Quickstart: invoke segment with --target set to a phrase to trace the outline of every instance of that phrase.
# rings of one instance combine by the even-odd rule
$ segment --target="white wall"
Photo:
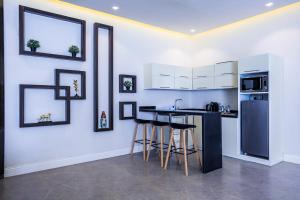
[[[137,101],[138,105],[172,105],[175,98],[183,98],[188,105],[189,92],[179,92],[143,91],[143,65],[148,62],[154,62],[187,66],[191,66],[190,41],[186,38],[110,18],[93,14],[46,1],[34,0],[6,0],[4,4],[5,8],[5,86],[6,94],[5,99],[6,103],[5,122],[5,160],[6,176],[59,166],[106,157],[111,155],[128,154],[134,126],[132,121],[119,121],[118,101]],[[18,40],[18,4],[86,20],[87,24],[87,62],[81,62],[26,56],[19,56]],[[87,99],[82,101],[71,101],[71,125],[33,128],[19,128],[19,84],[54,84],[54,72],[56,68],[83,70],[87,72]],[[93,133],[93,58],[92,31],[94,22],[104,23],[114,26],[114,131]],[[118,94],[118,74],[130,74],[137,75],[137,94]],[[41,29],[46,24],[40,24]],[[53,43],[58,42],[53,39]]]
[[[198,64],[210,64],[212,59],[217,61],[228,60],[237,60],[242,57],[269,52],[282,56],[285,61],[284,78],[285,76],[284,87],[285,92],[284,97],[284,113],[277,113],[284,115],[284,144],[285,159],[300,162],[300,149],[299,145],[300,137],[300,126],[298,113],[300,113],[300,86],[299,82],[300,66],[300,58],[299,54],[300,50],[300,26],[299,22],[300,16],[300,3],[298,5],[285,10],[261,17],[254,18],[241,23],[223,28],[198,36],[195,49],[195,55],[194,62]]]

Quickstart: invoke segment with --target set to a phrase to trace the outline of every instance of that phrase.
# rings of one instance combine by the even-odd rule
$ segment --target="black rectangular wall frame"
[[[5,112],[4,101],[5,97],[4,88],[4,25],[3,6],[3,0],[0,0],[0,179],[4,177],[4,141],[5,137],[4,130],[5,123],[4,125],[5,119]]]
[[[94,26],[94,41],[93,39],[94,45],[94,97],[94,131],[97,132],[105,131],[109,131],[113,130],[113,77],[113,27],[108,25],[97,23],[95,23]],[[98,76],[98,68],[99,60],[98,55],[99,51],[98,42],[99,42],[98,29],[104,29],[108,30],[109,34],[109,61],[108,88],[109,92],[108,96],[109,108],[109,128],[99,128],[99,114],[100,116],[98,105],[99,107],[98,84],[99,83]]]
[[[81,96],[77,97],[74,97],[70,96],[70,99],[73,100],[81,100],[86,99],[86,73],[85,71],[73,70],[59,69],[55,69],[55,84],[57,87],[58,89],[61,85],[60,84],[60,74],[77,74],[81,76]],[[63,100],[67,98],[68,97],[60,96],[60,90],[56,90],[55,94],[55,98],[58,99]]]
[[[119,118],[120,120],[124,120],[135,119],[137,114],[137,103],[135,102],[119,102]],[[124,106],[127,105],[132,105],[132,116],[128,117],[125,117],[124,114]]]
[[[25,89],[42,89],[53,90],[55,91],[59,89],[61,90],[62,89],[66,90],[66,93],[67,97],[71,96],[70,95],[70,87],[68,86],[59,86],[61,87],[46,85],[29,85],[21,84],[19,88],[20,91],[19,92],[20,98],[19,96],[20,101],[19,114],[19,124],[20,128],[31,127],[48,126],[61,125],[70,124],[70,98],[67,98],[65,100],[65,121],[61,121],[42,123],[25,123]],[[54,99],[55,101],[55,96]]]
[[[83,20],[78,19],[69,17],[67,16],[57,14],[36,9],[20,5],[19,8],[19,54],[22,55],[34,56],[45,57],[61,59],[73,60],[78,61],[85,61],[86,59],[86,22]],[[25,37],[24,33],[25,27],[25,13],[29,13],[38,15],[55,19],[74,23],[82,25],[81,26],[81,47],[80,51],[81,53],[81,57],[75,57],[64,55],[53,54],[40,52],[33,52],[25,50]]]

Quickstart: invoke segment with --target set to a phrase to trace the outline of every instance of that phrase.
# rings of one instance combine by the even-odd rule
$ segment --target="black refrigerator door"
[[[248,155],[259,157],[267,159],[269,158],[269,105],[268,101],[260,100],[255,100],[251,101],[241,101],[241,120],[242,118],[241,127],[241,144],[242,152]]]

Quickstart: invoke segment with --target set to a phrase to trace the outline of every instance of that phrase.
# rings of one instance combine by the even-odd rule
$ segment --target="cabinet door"
[[[236,158],[237,156],[237,125],[238,119],[234,118],[224,118],[223,116],[222,121],[222,155],[223,155]]]
[[[219,63],[215,65],[215,76],[228,75],[237,74],[238,72],[238,66],[237,62],[222,62],[224,63]]]
[[[237,80],[237,75],[227,74],[229,75],[225,75],[217,76],[215,78],[215,88],[221,89],[232,88],[237,88],[238,78]]]
[[[174,77],[174,66],[167,65],[157,64],[153,64],[151,65],[152,69],[152,76],[161,76],[170,77]]]
[[[192,79],[188,77],[175,77],[175,89],[188,90],[192,89]]]
[[[175,77],[178,78],[187,78],[191,79],[192,77],[192,68],[184,67],[174,67],[173,71],[174,69],[175,73],[174,71],[175,75]]]
[[[193,89],[196,90],[200,90],[213,89],[214,87],[214,77],[205,77],[201,78],[201,77],[199,78],[194,78],[193,81]]]
[[[268,67],[270,63],[269,61],[270,59],[268,54],[263,54],[265,55],[261,55],[244,58],[239,60],[239,69],[241,74],[246,73],[252,73],[263,72],[268,71]]]
[[[174,77],[170,76],[159,75],[161,76],[156,76],[152,77],[152,88],[163,89],[174,89]]]
[[[202,78],[214,76],[214,65],[208,65],[210,66],[197,67],[193,69],[193,78]]]

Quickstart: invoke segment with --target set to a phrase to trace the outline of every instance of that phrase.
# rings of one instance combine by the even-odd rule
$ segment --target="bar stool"
[[[164,163],[164,159],[163,161],[164,155],[164,149],[167,149],[167,144],[164,143],[165,139],[164,130],[164,128],[168,128],[169,126],[169,122],[156,121],[152,121],[152,131],[150,139],[150,144],[149,142],[147,157],[146,161],[148,162],[149,160],[150,153],[153,147],[160,150],[160,154],[161,167],[163,167]],[[156,129],[159,128],[160,128],[160,141],[159,143],[155,142],[155,144],[153,144],[153,140],[156,136]]]
[[[197,143],[195,137],[195,135],[193,129],[197,127],[194,125],[185,124],[171,123],[170,126],[171,127],[170,134],[170,138],[167,152],[165,164],[164,169],[167,169],[168,162],[170,157],[170,153],[178,154],[180,155],[180,159],[182,159],[183,154],[184,158],[185,175],[188,176],[188,169],[187,156],[191,154],[195,154],[196,158],[199,162],[200,167],[201,167],[201,163],[200,156]],[[180,148],[176,149],[173,150],[172,145],[173,142],[174,144],[174,130],[176,129],[180,130]],[[190,132],[192,137],[193,147],[192,149],[188,149],[186,143],[186,137],[188,132]]]
[[[143,160],[146,160],[147,145],[149,144],[149,140],[147,138],[147,125],[151,124],[152,120],[140,119],[135,119],[136,124],[135,128],[134,133],[132,144],[131,151],[131,156],[133,156],[133,154],[135,143],[142,144],[143,146]],[[141,125],[143,126],[143,135],[142,139],[137,139],[138,128],[140,124]]]

